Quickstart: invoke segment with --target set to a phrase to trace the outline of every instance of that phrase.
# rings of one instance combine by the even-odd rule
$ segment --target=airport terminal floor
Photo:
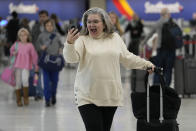
[[[29,106],[24,107],[17,107],[15,100],[15,97],[13,93],[14,89],[4,83],[0,79],[0,131],[85,131],[85,129],[81,118],[76,106],[74,102],[74,98],[73,87],[75,77],[76,69],[64,68],[60,75],[60,81],[58,86],[57,101],[57,105],[52,107],[46,108],[45,105],[44,100],[39,101],[35,101],[34,98],[30,98],[30,102]],[[123,71],[122,73],[124,94],[124,101],[125,105],[118,108],[114,117],[113,123],[111,131],[136,131],[136,120],[133,115],[131,106],[130,93],[131,93],[130,88],[130,71]],[[192,96],[191,98],[186,98],[182,99],[182,103],[177,120],[179,124],[180,131],[196,131],[195,119],[196,121],[196,97]],[[2,71],[2,65],[0,71]]]

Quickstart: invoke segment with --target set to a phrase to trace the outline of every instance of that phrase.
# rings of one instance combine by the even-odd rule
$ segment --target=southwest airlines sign
[[[147,2],[146,1],[144,5],[145,9],[145,13],[148,13],[146,14],[151,13],[160,13],[162,8],[167,8],[169,9],[171,13],[179,13],[183,10],[183,6],[179,4],[181,3],[177,2],[168,4],[164,4],[162,1],[158,1],[160,2],[154,4],[148,1]]]
[[[24,5],[23,3],[17,4],[19,5],[13,5],[15,4],[11,2],[9,5],[9,11],[10,15],[13,11],[15,11],[20,14],[36,14],[37,13],[39,9],[37,5],[35,4]]]
[[[133,14],[136,13],[143,19],[150,20],[154,20],[159,18],[159,16],[161,9],[167,7],[170,11],[172,15],[172,17],[177,18],[191,19],[194,12],[196,12],[196,9],[194,5],[196,5],[196,0],[107,0],[107,11],[114,11],[119,15],[123,15],[128,19],[132,19]]]

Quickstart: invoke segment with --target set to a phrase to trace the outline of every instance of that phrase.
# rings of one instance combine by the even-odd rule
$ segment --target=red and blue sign
[[[107,7],[107,11],[113,11],[117,13],[120,16],[124,15],[127,19],[131,19],[134,13],[138,14],[140,18],[144,19],[145,20],[155,20],[159,19],[160,15],[160,11],[161,9],[166,7],[169,8],[170,11],[172,15],[172,17],[178,19],[178,18],[182,18],[186,20],[190,20],[192,18],[192,14],[196,11],[195,4],[196,6],[196,0],[107,0],[107,4],[106,2]]]

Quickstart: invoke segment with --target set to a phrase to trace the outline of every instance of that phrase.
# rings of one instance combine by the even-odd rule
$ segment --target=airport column
[[[94,7],[98,7],[104,9],[106,9],[106,0],[89,0],[89,6],[90,8]]]

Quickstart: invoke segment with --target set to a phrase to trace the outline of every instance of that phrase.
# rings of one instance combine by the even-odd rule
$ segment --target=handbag
[[[10,62],[10,66],[5,68],[1,74],[1,79],[6,83],[14,87],[15,85],[16,87],[15,74],[15,70],[13,66],[15,61],[15,56],[11,56]],[[17,51],[18,45],[18,43],[16,43],[15,46],[15,51]]]
[[[15,77],[15,70],[13,68],[7,67],[3,70],[3,71],[1,75],[1,79],[6,83],[12,86],[16,86]]]
[[[64,65],[64,59],[62,55],[61,54],[55,55],[48,54],[48,53],[44,51],[43,53],[42,51],[42,54],[38,62],[38,65],[45,70],[50,71],[61,71],[63,69]]]

